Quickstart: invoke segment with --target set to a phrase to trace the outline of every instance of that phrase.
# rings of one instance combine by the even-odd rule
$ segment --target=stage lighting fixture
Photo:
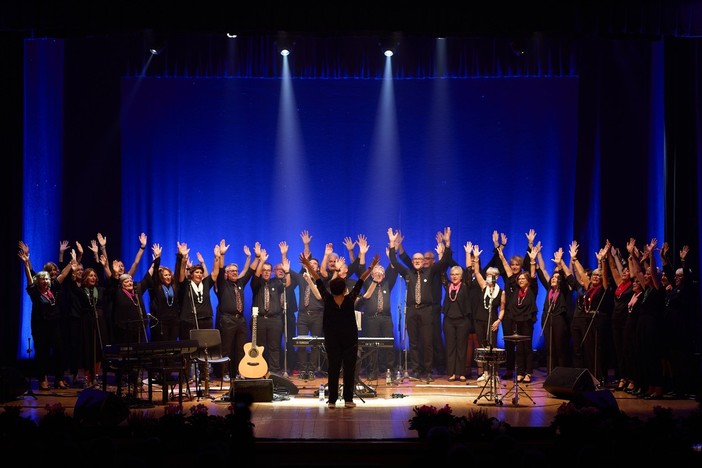
[[[282,49],[280,53],[283,56],[288,56],[290,53],[288,49]]]
[[[393,55],[393,51],[389,49],[387,49],[386,51],[385,49],[384,55],[387,57],[392,57]]]
[[[227,38],[234,39],[232,38],[237,38],[237,34],[233,33],[228,33],[226,34]]]
[[[161,50],[157,48],[150,48],[149,51],[152,55],[159,55],[161,52]]]

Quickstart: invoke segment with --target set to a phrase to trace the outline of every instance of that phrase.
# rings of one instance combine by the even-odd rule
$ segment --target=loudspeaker
[[[270,377],[273,383],[274,389],[274,393],[280,394],[297,395],[299,391],[298,387],[290,380],[280,376],[274,374],[270,374]]]
[[[588,407],[593,407],[598,409],[603,413],[619,413],[619,408],[616,399],[610,390],[600,390],[598,391],[586,391],[576,396],[572,399],[572,403],[576,405],[577,408]]]
[[[272,402],[273,398],[273,380],[269,379],[238,379],[230,382],[231,384],[230,395],[230,401],[237,401],[245,399],[250,402]]]
[[[598,382],[586,368],[579,368],[557,367],[552,370],[543,383],[543,388],[557,398],[570,399],[586,391],[594,391]]]
[[[129,414],[129,409],[127,404],[115,394],[97,389],[92,389],[88,388],[81,391],[78,396],[74,411],[74,417],[77,421],[87,425],[106,426],[115,426],[119,424],[127,418]]]
[[[16,399],[29,390],[29,384],[26,378],[16,369],[9,367],[0,367],[0,402],[3,402]]]

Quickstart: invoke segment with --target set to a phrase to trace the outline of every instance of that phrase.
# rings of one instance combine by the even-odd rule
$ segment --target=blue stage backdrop
[[[280,260],[279,241],[288,241],[293,268],[298,269],[297,255],[302,251],[300,233],[307,229],[312,236],[312,254],[321,259],[326,243],[333,243],[335,251],[347,257],[342,240],[362,234],[368,236],[371,256],[379,252],[383,266],[389,263],[386,253],[388,228],[399,229],[405,237],[404,245],[409,253],[434,249],[436,232],[451,226],[454,258],[464,266],[466,241],[481,245],[484,263],[492,256],[491,234],[495,229],[508,235],[507,255],[525,254],[527,230],[535,229],[548,264],[558,246],[565,249],[572,240],[577,121],[577,78],[517,78],[388,80],[295,80],[223,78],[125,78],[122,82],[123,110],[121,125],[124,259],[133,259],[140,231],[163,246],[163,264],[173,267],[177,242],[187,242],[192,258],[200,251],[212,269],[213,248],[222,238],[231,246],[225,260],[244,264],[243,246],[260,242],[275,263]],[[394,321],[399,324],[399,312],[404,303],[404,285],[400,280],[395,288]],[[143,276],[149,263],[145,256],[138,273]],[[247,306],[250,310],[251,292],[247,287]],[[543,339],[534,339],[534,346],[541,346]]]

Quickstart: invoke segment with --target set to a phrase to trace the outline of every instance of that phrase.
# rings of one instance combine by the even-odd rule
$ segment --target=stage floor
[[[277,378],[272,401],[252,403],[251,411],[256,439],[334,439],[345,440],[354,439],[375,440],[417,438],[417,432],[409,429],[409,421],[416,406],[429,405],[439,408],[448,405],[458,417],[482,409],[489,415],[514,427],[549,427],[558,408],[570,400],[556,397],[544,389],[545,369],[536,369],[531,383],[522,383],[516,396],[513,382],[500,381],[498,388],[498,404],[483,383],[478,383],[474,378],[464,382],[449,382],[446,376],[434,376],[435,380],[429,383],[405,378],[400,381],[387,384],[384,380],[360,380],[356,387],[356,408],[350,409],[343,408],[343,402],[334,409],[328,409],[326,402],[318,398],[319,385],[327,382],[323,376],[310,380],[302,380],[295,376]],[[626,393],[604,389],[599,391],[610,393],[602,401],[609,405],[616,404],[626,415],[644,420],[653,416],[654,407],[659,406],[671,409],[674,416],[684,416],[698,409],[698,403],[692,399],[674,399],[646,400],[634,397]],[[22,406],[22,415],[38,421],[45,413],[47,405],[61,404],[68,414],[73,414],[81,389],[39,391],[36,380],[31,381],[32,392],[0,404],[4,406]],[[210,397],[197,397],[196,387],[191,383],[189,392],[184,392],[182,402],[185,412],[198,405],[205,405],[210,415],[227,415],[230,411],[230,387],[227,381],[220,390],[220,381],[214,378],[210,384]],[[162,402],[161,386],[154,385],[154,393],[150,402],[144,385],[134,398],[123,397],[132,411],[146,411],[156,417],[162,416],[166,407]],[[168,395],[169,405],[179,403],[177,385]],[[107,392],[116,394],[116,386],[107,385]],[[286,385],[278,385],[282,379]]]

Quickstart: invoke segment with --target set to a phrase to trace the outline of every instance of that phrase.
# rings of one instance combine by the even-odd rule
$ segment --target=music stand
[[[514,392],[514,395],[512,399],[513,406],[519,406],[519,393],[520,389],[535,405],[535,401],[521,388],[517,379],[517,361],[516,357],[517,351],[517,343],[523,341],[530,341],[532,336],[515,334],[509,335],[503,337],[505,341],[512,341],[514,345],[515,360],[513,376],[513,384],[512,388],[508,390],[504,397],[505,399],[510,393]]]

